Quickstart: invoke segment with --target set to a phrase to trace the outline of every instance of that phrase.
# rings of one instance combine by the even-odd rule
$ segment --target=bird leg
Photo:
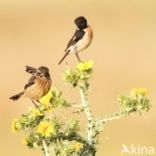
[[[75,54],[78,60],[78,62],[82,62],[78,54],[77,49]]]
[[[35,106],[37,109],[39,107],[32,99],[32,102]]]
[[[37,101],[41,106],[42,104],[38,99]]]

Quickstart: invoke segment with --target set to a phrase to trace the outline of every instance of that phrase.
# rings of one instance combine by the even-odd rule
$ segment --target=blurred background
[[[117,97],[120,93],[125,92],[135,87],[146,87],[153,106],[150,111],[142,116],[136,115],[111,122],[105,126],[102,134],[100,135],[97,156],[118,156],[123,155],[121,152],[123,144],[131,147],[131,144],[145,146],[154,146],[156,151],[156,104],[156,35],[156,1],[154,0],[98,0],[80,0],[78,1],[66,0],[0,0],[0,69],[1,73],[0,80],[0,84],[1,88],[0,93],[1,98],[0,115],[0,156],[26,156],[30,155],[42,156],[41,150],[30,150],[24,145],[21,142],[23,134],[14,135],[11,131],[11,124],[14,118],[18,117],[23,113],[27,112],[28,108],[32,105],[30,101],[24,98],[16,102],[9,101],[8,97],[22,90],[30,75],[25,72],[25,65],[29,65],[37,67],[41,65],[49,66],[53,80],[53,85],[61,88],[66,96],[73,100],[79,101],[79,96],[78,92],[65,85],[62,79],[62,73],[66,67],[66,63],[71,66],[75,65],[77,61],[74,55],[70,55],[59,67],[57,64],[59,60],[63,55],[68,41],[75,31],[75,26],[73,22],[76,17],[82,15],[87,18],[94,31],[94,38],[90,47],[79,55],[84,59],[92,59],[95,61],[94,76],[92,83],[92,89],[90,93],[90,102],[95,116],[100,117],[104,116],[118,110],[119,107],[116,101]]]

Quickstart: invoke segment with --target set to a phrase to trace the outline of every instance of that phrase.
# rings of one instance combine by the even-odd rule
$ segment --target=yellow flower
[[[37,129],[37,133],[41,134],[43,137],[48,137],[54,134],[55,132],[54,127],[52,123],[48,121],[41,121],[38,126]]]
[[[84,144],[83,146],[83,144],[79,142],[75,142],[72,147],[72,148],[75,152],[79,152],[82,148],[83,149]]]
[[[42,116],[44,114],[37,108],[31,108],[31,110],[30,111],[33,116]]]
[[[39,100],[40,102],[41,103],[46,106],[49,106],[50,100],[52,97],[51,89],[48,93]]]
[[[81,63],[80,62],[77,66],[77,69],[81,71],[87,71],[93,68],[94,62],[91,60],[87,61],[85,61]]]
[[[21,127],[21,125],[16,117],[13,121],[12,126],[11,125],[12,132],[16,132],[15,133],[20,131]]]
[[[147,94],[147,89],[145,88],[135,88],[131,90],[131,95],[134,96],[146,96]]]
[[[28,143],[28,139],[27,138],[23,138],[22,140],[22,144],[27,145]]]

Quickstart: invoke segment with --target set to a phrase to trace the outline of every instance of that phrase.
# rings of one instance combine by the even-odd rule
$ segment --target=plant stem
[[[118,119],[119,119],[124,116],[124,114],[120,112],[117,112],[108,117],[106,117],[100,120],[101,123],[104,124],[113,120]]]
[[[45,156],[50,156],[49,153],[47,146],[44,140],[42,140],[42,142],[44,150]]]
[[[81,102],[82,105],[84,109],[84,111],[86,115],[88,122],[88,135],[87,140],[88,138],[88,143],[91,145],[93,145],[94,141],[93,135],[94,131],[93,127],[94,125],[94,118],[92,114],[88,99],[88,95],[87,92],[88,90],[83,87],[80,87]]]

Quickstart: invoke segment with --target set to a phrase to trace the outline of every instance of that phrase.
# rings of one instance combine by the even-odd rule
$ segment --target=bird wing
[[[76,30],[73,36],[67,45],[67,48],[64,50],[67,51],[67,49],[73,45],[75,45],[78,41],[82,39],[85,34],[85,31],[81,30]]]
[[[25,71],[31,74],[33,74],[37,72],[37,69],[33,67],[29,66],[24,67],[26,68]]]
[[[28,82],[25,86],[24,89],[26,89],[34,84],[35,84],[35,78],[36,80],[35,76],[31,76]]]

